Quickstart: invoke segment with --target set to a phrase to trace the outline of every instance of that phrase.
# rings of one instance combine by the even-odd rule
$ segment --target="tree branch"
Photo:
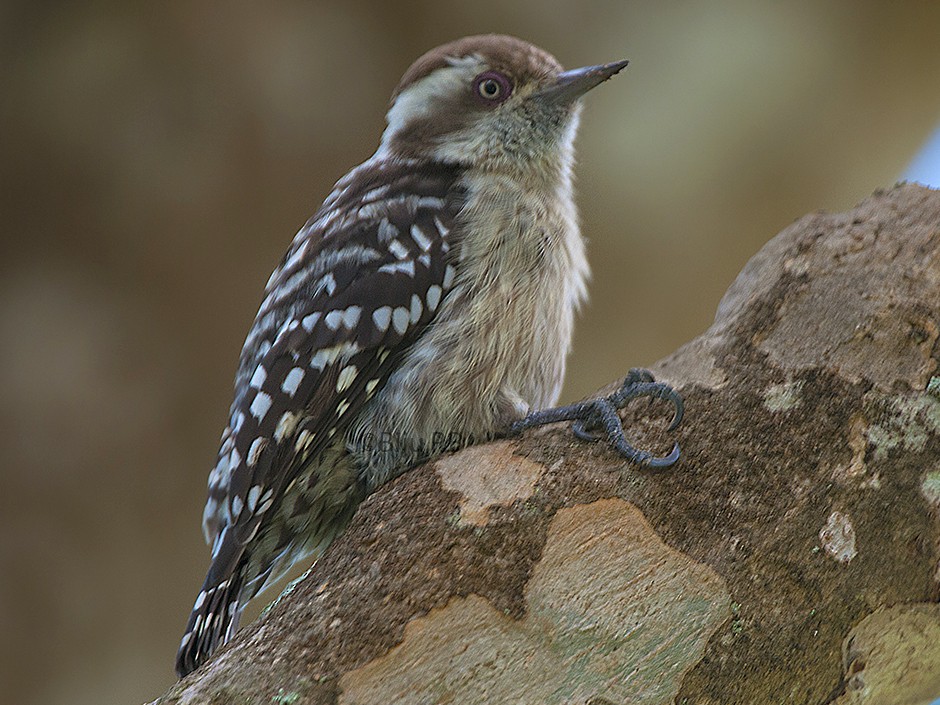
[[[684,457],[670,470],[639,470],[602,445],[578,441],[564,425],[462,451],[406,473],[365,501],[349,529],[294,589],[200,670],[172,688],[159,703],[671,703],[909,703],[940,697],[940,571],[940,378],[936,378],[940,308],[940,193],[908,184],[874,196],[844,215],[809,214],[778,235],[751,260],[725,295],[712,328],[655,366],[657,377],[674,385],[686,399],[686,419],[677,433],[664,434],[670,410],[664,402],[636,401],[624,412],[628,436],[639,447],[667,450],[677,437]]]

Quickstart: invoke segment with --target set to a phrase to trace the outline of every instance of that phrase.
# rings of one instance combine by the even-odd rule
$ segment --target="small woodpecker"
[[[194,670],[234,634],[243,605],[300,560],[319,556],[348,523],[361,500],[392,477],[439,453],[546,423],[572,419],[577,436],[590,439],[599,427],[626,458],[646,466],[665,467],[679,459],[678,445],[663,458],[635,449],[625,440],[617,409],[636,396],[666,399],[674,405],[673,429],[682,418],[679,395],[644,371],[632,371],[618,393],[557,409],[576,311],[585,297],[588,269],[572,191],[573,145],[583,94],[626,67],[626,60],[567,71],[547,52],[511,36],[487,35],[463,38],[427,52],[407,70],[393,94],[378,151],[341,179],[313,217],[302,227],[266,285],[265,296],[241,352],[229,418],[210,483],[203,524],[213,557],[178,650],[176,669],[181,677]]]

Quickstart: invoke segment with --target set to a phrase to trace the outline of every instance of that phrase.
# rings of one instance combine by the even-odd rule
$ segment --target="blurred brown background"
[[[630,58],[629,69],[588,97],[579,144],[579,199],[595,272],[591,304],[580,321],[565,400],[585,395],[636,365],[649,364],[708,327],[721,294],[747,259],[789,221],[814,209],[843,209],[897,179],[940,117],[940,2],[606,2],[595,0],[444,2],[168,2],[6,3],[0,6],[0,173],[3,222],[0,297],[0,684],[10,703],[134,703],[157,696],[173,679],[171,661],[208,560],[199,527],[205,482],[228,406],[237,355],[268,275],[292,237],[339,176],[369,155],[378,143],[388,96],[407,65],[427,48],[465,34],[496,30],[516,34],[548,48],[568,67]]]

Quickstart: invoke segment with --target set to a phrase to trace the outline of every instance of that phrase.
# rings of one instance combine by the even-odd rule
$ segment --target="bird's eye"
[[[486,103],[493,104],[497,104],[502,102],[508,98],[512,91],[512,85],[508,78],[501,73],[494,71],[487,71],[477,76],[473,82],[475,94]]]

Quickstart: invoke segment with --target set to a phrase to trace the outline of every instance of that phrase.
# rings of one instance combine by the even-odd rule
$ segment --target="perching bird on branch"
[[[383,137],[374,155],[344,176],[296,237],[266,286],[264,299],[242,350],[230,415],[210,482],[203,529],[213,547],[211,567],[197,598],[178,653],[177,672],[186,676],[233,636],[243,605],[300,559],[319,556],[348,523],[362,499],[391,478],[436,454],[544,423],[573,419],[578,436],[590,437],[586,428],[604,427],[611,442],[630,460],[663,468],[678,459],[678,447],[662,458],[635,449],[626,442],[616,409],[637,395],[669,399],[675,406],[674,429],[683,413],[678,395],[645,373],[630,374],[621,390],[610,397],[552,410],[561,390],[575,313],[583,300],[588,269],[572,193],[573,144],[583,95],[627,66],[625,61],[567,71],[547,52],[514,37],[491,35],[464,38],[427,52],[407,70],[393,94]]]

